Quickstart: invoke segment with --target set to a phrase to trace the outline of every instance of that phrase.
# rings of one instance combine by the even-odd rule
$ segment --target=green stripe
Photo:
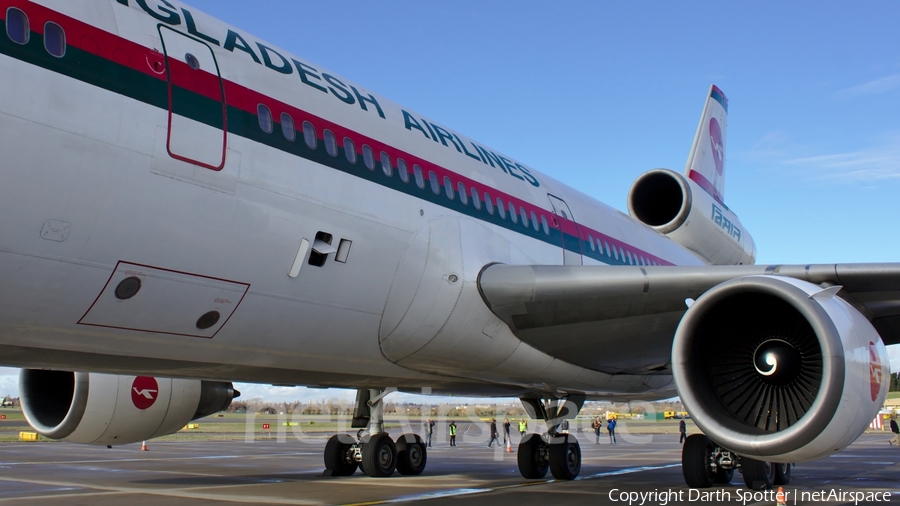
[[[257,116],[229,105],[227,109],[228,132],[357,177],[491,224],[501,227],[557,247],[563,248],[562,234],[558,235],[551,229],[550,235],[544,234],[542,226],[536,232],[532,226],[524,227],[520,221],[514,224],[508,219],[501,219],[496,211],[492,216],[483,208],[477,211],[471,203],[463,206],[458,197],[450,201],[443,192],[435,196],[427,183],[425,189],[419,189],[411,176],[409,183],[403,183],[395,173],[390,177],[385,176],[377,162],[374,171],[367,170],[360,156],[354,165],[346,160],[343,149],[340,145],[338,156],[332,157],[326,153],[323,142],[319,142],[316,149],[309,149],[303,141],[302,135],[298,135],[294,143],[285,139],[278,124],[271,135],[260,130]],[[9,38],[0,36],[0,53],[161,109],[168,111],[168,83],[148,75],[68,45],[64,58],[50,56],[43,47],[43,36],[32,31],[30,41],[24,46],[13,43]],[[221,103],[183,88],[173,87],[174,113],[219,129],[223,128]],[[608,264],[624,266],[625,262],[591,249],[588,242],[566,234],[566,249]],[[580,241],[581,251],[575,246]]]

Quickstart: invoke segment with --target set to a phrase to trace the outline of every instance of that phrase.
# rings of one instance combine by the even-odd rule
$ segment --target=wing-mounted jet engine
[[[705,435],[691,436],[683,451],[683,473],[689,486],[706,487],[715,482],[730,481],[734,468],[741,468],[746,484],[787,484],[791,462],[819,460],[843,449],[861,435],[882,406],[888,390],[889,364],[885,346],[875,328],[859,310],[837,295],[842,286],[823,287],[806,281],[781,276],[755,275],[726,280],[705,293],[691,305],[677,329],[673,345],[672,360],[674,378],[685,407]]]
[[[20,376],[20,392],[23,411],[27,420],[36,431],[48,438],[76,443],[102,445],[119,445],[142,441],[176,432],[188,422],[224,410],[239,394],[230,382],[181,379],[24,369]]]

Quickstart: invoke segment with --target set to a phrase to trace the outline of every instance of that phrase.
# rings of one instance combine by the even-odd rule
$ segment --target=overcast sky
[[[887,262],[900,260],[900,235],[896,230],[900,205],[900,29],[900,1],[875,1],[862,3],[806,1],[718,2],[505,1],[459,0],[452,2],[331,0],[327,2],[194,0],[187,3],[482,142],[624,211],[629,186],[643,171],[662,166],[682,171],[710,83],[720,86],[729,99],[726,202],[757,241],[759,263]],[[338,391],[317,392],[246,385],[239,387],[251,396],[257,394],[289,399],[333,397]],[[892,350],[894,370],[900,369],[900,354]],[[0,376],[0,389],[13,384]]]

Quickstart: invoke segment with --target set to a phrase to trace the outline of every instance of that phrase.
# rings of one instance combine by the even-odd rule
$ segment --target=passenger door
[[[563,251],[563,263],[566,265],[578,265],[582,264],[582,256],[580,236],[580,230],[566,202],[556,196],[548,194],[553,210],[559,223],[559,228],[561,232],[561,243]]]
[[[226,142],[226,110],[223,84],[215,55],[210,47],[204,42],[160,24],[159,30],[165,54],[168,83],[168,126],[167,149],[170,157],[217,171],[221,170],[225,164]]]

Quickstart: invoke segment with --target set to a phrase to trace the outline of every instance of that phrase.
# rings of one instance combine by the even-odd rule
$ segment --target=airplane
[[[357,389],[352,427],[360,432],[331,436],[323,453],[326,475],[422,474],[428,458],[422,439],[412,432],[393,439],[383,428],[383,399],[393,391],[519,397],[531,416],[547,422],[547,433],[529,435],[518,448],[517,463],[523,478],[575,479],[582,468],[579,442],[558,429],[590,399],[650,400],[678,396],[703,434],[689,436],[681,456],[685,483],[694,488],[729,482],[738,469],[748,487],[788,484],[793,463],[823,458],[846,447],[863,432],[885,400],[890,372],[885,345],[900,342],[900,264],[754,265],[757,245],[723,197],[728,99],[718,86],[710,87],[684,172],[657,168],[640,176],[629,191],[627,215],[512,158],[329,71],[175,0],[0,0],[3,31],[0,35],[0,144],[3,154],[0,194],[0,362],[22,368],[19,394],[30,425],[47,438],[96,445],[128,444],[171,433],[191,420],[224,409],[238,394],[231,381]]]

